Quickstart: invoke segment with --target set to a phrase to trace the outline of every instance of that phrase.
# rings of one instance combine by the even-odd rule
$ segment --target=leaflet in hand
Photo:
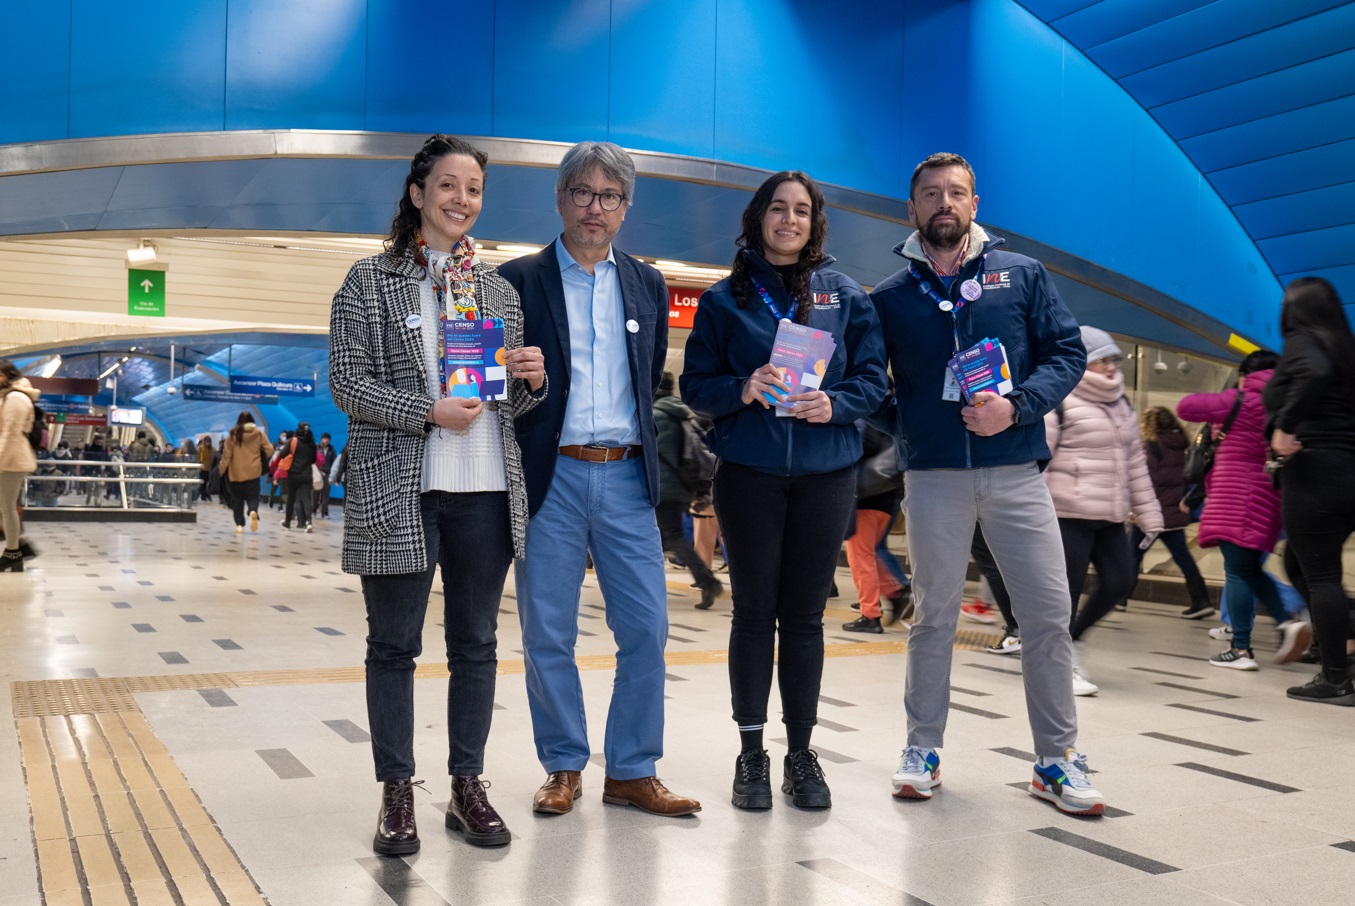
[[[1014,389],[1005,349],[1000,341],[992,338],[985,338],[973,346],[959,353],[948,361],[948,368],[958,383],[967,403],[971,402],[977,392],[989,391],[1003,396]]]
[[[790,387],[789,395],[819,388],[837,344],[830,332],[794,323],[786,318],[779,322],[769,363],[782,370],[783,382]],[[765,393],[765,398],[775,408],[777,417],[793,417],[794,403],[787,402],[779,394]]]
[[[485,401],[507,400],[506,375],[503,320],[496,318],[471,320],[446,320],[445,325],[445,355],[448,393],[449,397],[478,398]]]

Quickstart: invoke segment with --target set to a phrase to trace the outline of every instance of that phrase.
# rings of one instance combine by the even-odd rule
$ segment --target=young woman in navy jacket
[[[779,634],[779,683],[789,751],[784,763],[782,789],[798,808],[827,808],[832,799],[810,739],[816,716],[823,662],[822,616],[855,495],[855,466],[861,455],[861,441],[853,421],[871,414],[883,403],[887,388],[883,342],[874,309],[863,289],[849,277],[830,269],[833,259],[822,251],[827,232],[824,197],[811,178],[799,171],[783,171],[763,182],[744,212],[731,276],[703,293],[688,342],[680,385],[684,401],[698,414],[715,422],[708,440],[719,461],[714,481],[715,503],[729,557],[733,598],[729,662],[734,717],[741,736],[732,803],[743,809],[771,808],[770,763],[762,739]],[[831,333],[837,345],[817,389],[795,393],[768,359],[782,318]],[[793,417],[778,417],[766,400],[769,393],[794,404]]]

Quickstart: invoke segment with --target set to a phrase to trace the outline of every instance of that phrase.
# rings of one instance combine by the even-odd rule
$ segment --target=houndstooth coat
[[[333,300],[330,324],[330,388],[335,404],[350,417],[342,569],[359,575],[400,574],[422,571],[428,566],[420,506],[427,415],[435,400],[429,396],[421,328],[419,286],[426,272],[410,258],[387,253],[356,261]],[[509,377],[509,401],[481,416],[499,418],[505,461],[515,557],[523,558],[528,517],[526,488],[513,420],[545,399],[547,384],[534,395],[523,380]],[[486,317],[503,318],[507,348],[522,346],[523,325],[518,293],[489,265],[477,264],[473,271],[477,301]]]

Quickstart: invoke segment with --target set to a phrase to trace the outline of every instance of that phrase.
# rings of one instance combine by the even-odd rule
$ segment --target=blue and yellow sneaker
[[[939,757],[934,750],[910,745],[903,750],[899,767],[892,777],[893,793],[895,798],[928,799],[932,798],[932,789],[940,785]]]
[[[1028,790],[1032,795],[1051,802],[1063,812],[1076,815],[1099,816],[1103,814],[1105,806],[1104,796],[1092,786],[1087,777],[1089,770],[1085,756],[1069,748],[1062,759],[1046,767],[1037,762],[1034,768],[1034,775]]]

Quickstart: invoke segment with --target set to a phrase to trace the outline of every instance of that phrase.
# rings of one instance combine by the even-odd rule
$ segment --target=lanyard
[[[909,270],[916,282],[920,294],[928,295],[937,302],[938,308],[949,315],[952,322],[952,328],[954,352],[958,354],[961,348],[958,333],[958,322],[957,313],[968,303],[962,296],[958,302],[953,302],[939,293],[928,281],[924,280],[914,264],[909,263]]]
[[[751,281],[762,300],[774,316],[777,321],[785,320],[785,316],[772,299],[768,291],[758,279],[750,275]]]

